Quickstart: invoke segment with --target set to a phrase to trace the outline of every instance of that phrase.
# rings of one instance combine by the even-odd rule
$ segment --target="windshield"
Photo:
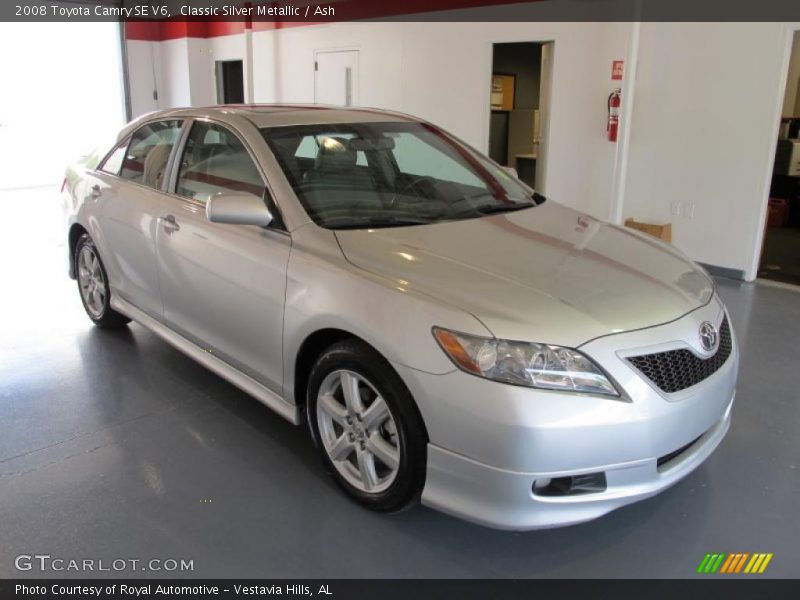
[[[538,202],[532,191],[495,164],[426,123],[409,122],[325,124],[267,128],[261,132],[307,213],[320,226],[332,229],[389,227],[426,224],[452,220],[473,218],[531,207]]]

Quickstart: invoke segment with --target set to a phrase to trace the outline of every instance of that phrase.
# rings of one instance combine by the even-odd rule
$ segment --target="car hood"
[[[537,207],[481,218],[419,226],[335,231],[346,259],[356,266],[390,279],[402,291],[416,290],[472,313],[498,338],[551,343],[575,347],[597,337],[647,327],[671,321],[707,303],[713,294],[713,281],[675,248],[620,227],[610,225],[550,201]]]

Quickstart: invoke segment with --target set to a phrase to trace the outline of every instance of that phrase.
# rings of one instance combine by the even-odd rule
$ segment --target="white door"
[[[345,51],[318,51],[315,55],[315,103],[349,106],[358,105],[358,65],[359,51],[355,50]]]
[[[535,190],[546,196],[547,151],[549,138],[550,109],[552,98],[552,82],[554,51],[554,42],[542,44],[540,82],[539,119],[539,132],[535,179]]]

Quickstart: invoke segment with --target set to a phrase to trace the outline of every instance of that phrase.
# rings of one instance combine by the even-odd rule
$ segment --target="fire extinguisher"
[[[607,133],[608,141],[615,142],[617,141],[619,122],[619,112],[621,100],[621,88],[615,88],[609,96],[607,104],[608,108]]]

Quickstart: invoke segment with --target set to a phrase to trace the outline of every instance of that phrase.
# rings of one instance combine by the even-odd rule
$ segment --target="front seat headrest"
[[[316,156],[314,169],[318,171],[329,172],[341,171],[351,169],[356,165],[357,155],[356,151],[349,148],[347,139],[336,137],[324,137],[321,142]]]

